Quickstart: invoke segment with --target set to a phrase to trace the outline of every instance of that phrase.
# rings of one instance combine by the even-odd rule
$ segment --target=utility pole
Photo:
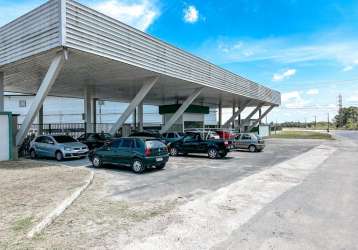
[[[315,121],[314,126],[316,130],[317,127],[317,116],[315,114],[314,118],[315,116]]]
[[[330,130],[330,120],[329,113],[328,111],[328,115],[327,126],[327,131],[329,134]]]
[[[342,96],[343,95],[339,94],[338,99],[338,112],[339,116],[337,117],[339,117],[338,126],[341,127],[343,126],[343,118],[342,111],[343,105]]]

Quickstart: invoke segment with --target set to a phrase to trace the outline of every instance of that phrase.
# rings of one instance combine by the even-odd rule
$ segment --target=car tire
[[[101,168],[103,166],[103,162],[102,161],[98,156],[94,156],[92,160],[92,166],[95,168]]]
[[[140,174],[144,172],[146,168],[142,161],[143,160],[141,160],[137,158],[135,158],[132,162],[132,169],[134,173]]]
[[[208,156],[210,159],[214,159],[218,158],[218,154],[219,156],[217,149],[213,148],[209,148],[208,152]]]
[[[220,154],[220,157],[223,158],[227,156],[227,153],[224,153]]]
[[[156,169],[160,170],[164,168],[165,168],[166,164],[159,164],[161,165],[157,165],[156,168]]]
[[[170,151],[169,152],[171,156],[178,156],[178,149],[174,147],[170,148]]]
[[[63,156],[62,152],[58,151],[55,153],[55,157],[57,161],[62,161],[64,157]]]
[[[31,151],[30,149],[30,158],[32,159],[36,159],[37,157],[36,152],[33,148]]]
[[[248,149],[249,149],[249,151],[253,153],[254,152],[256,152],[256,146],[254,145],[250,145]]]

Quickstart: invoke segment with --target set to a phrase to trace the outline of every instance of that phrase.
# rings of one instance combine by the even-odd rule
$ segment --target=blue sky
[[[80,0],[80,2],[95,8],[183,49],[189,51],[231,71],[278,90],[282,93],[283,106],[271,113],[267,119],[274,121],[304,120],[313,121],[315,114],[319,120],[326,120],[328,111],[333,117],[337,109],[337,97],[340,92],[343,96],[343,106],[358,105],[358,31],[358,1],[348,0],[333,1],[325,0],[247,0],[225,1],[209,0],[203,1],[191,0]],[[44,2],[40,0],[0,0],[0,26]]]

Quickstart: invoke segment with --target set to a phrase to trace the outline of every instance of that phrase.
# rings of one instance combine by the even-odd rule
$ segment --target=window
[[[61,136],[53,136],[54,139],[59,143],[67,143],[76,142],[78,141],[73,138],[69,136],[65,136],[59,135]]]
[[[24,108],[22,107],[26,107],[26,100],[19,100],[19,107]]]
[[[46,136],[42,138],[42,142],[48,144],[54,144],[53,140],[49,137],[46,137]]]
[[[251,140],[251,136],[247,134],[245,134],[242,136],[242,140]]]
[[[44,136],[43,138],[43,136],[39,136],[41,137],[36,138],[35,142],[39,143],[43,143]]]
[[[131,139],[126,139],[128,138],[122,140],[122,142],[121,147],[128,148],[132,148],[133,142],[133,140]]]
[[[196,141],[197,139],[197,135],[189,135],[184,138],[184,142]]]
[[[122,139],[116,139],[118,140],[114,140],[111,144],[111,147],[116,148],[117,148],[121,145],[122,141]]]
[[[175,138],[175,137],[174,133],[168,133],[167,139],[168,138]]]

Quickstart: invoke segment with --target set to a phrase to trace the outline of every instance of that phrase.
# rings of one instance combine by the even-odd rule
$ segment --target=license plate
[[[156,158],[157,163],[158,162],[163,161],[163,158],[159,157],[160,158]]]

